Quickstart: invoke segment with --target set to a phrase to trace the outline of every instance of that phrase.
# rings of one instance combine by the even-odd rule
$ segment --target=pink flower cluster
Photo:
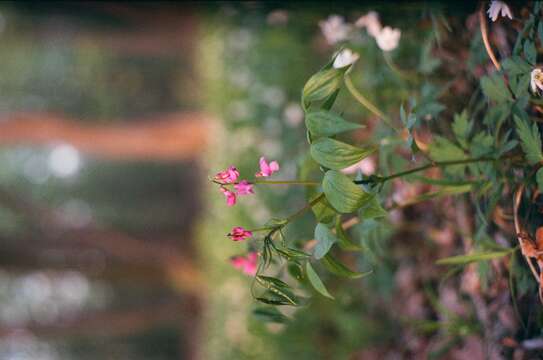
[[[236,204],[238,194],[239,195],[249,195],[254,194],[253,184],[246,180],[237,181],[240,175],[236,167],[230,166],[229,168],[216,174],[213,180],[220,184],[220,190],[226,198],[227,205],[232,206]],[[279,170],[279,164],[275,161],[268,163],[264,157],[260,157],[260,171],[254,175],[257,177],[266,177],[270,176],[275,172]],[[229,190],[225,185],[233,184],[233,190]]]
[[[252,232],[243,228],[244,227],[234,227],[231,231],[227,236],[231,238],[231,239],[235,241],[239,241],[243,240],[252,236]]]
[[[256,275],[258,264],[258,254],[255,252],[250,252],[245,256],[235,256],[230,259],[231,264],[237,269],[241,270],[245,274],[252,276]]]

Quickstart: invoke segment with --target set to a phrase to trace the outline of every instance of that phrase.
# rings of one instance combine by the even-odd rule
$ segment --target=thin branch
[[[480,7],[479,14],[480,29],[485,48],[487,53],[496,69],[499,71],[502,68],[496,57],[491,47],[488,36],[488,28],[485,14],[483,5]]]

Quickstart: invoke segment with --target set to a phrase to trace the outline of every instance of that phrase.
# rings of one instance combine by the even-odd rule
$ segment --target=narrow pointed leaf
[[[441,265],[463,265],[468,264],[474,262],[484,261],[503,257],[508,255],[512,253],[512,250],[508,250],[506,251],[482,252],[474,253],[466,255],[462,255],[444,258],[437,261],[436,264]]]
[[[366,272],[358,272],[350,270],[349,268],[329,254],[327,254],[322,260],[323,265],[332,273],[336,275],[345,277],[353,279],[360,278],[370,274],[374,271],[371,270]]]
[[[336,236],[338,239],[338,244],[341,249],[347,251],[362,251],[362,247],[361,247],[350,240],[342,225],[340,216],[338,216],[337,219],[335,228],[336,232]]]
[[[322,295],[331,299],[335,299],[334,298],[328,291],[320,278],[311,265],[309,261],[306,264],[306,273],[310,283],[316,291],[320,293]]]

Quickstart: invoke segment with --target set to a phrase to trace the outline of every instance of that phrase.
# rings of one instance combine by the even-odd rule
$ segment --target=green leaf
[[[328,291],[320,278],[311,265],[309,261],[306,264],[306,270],[307,276],[310,282],[314,289],[322,295],[331,299],[335,299],[334,298]]]
[[[270,277],[264,276],[258,276],[254,278],[260,285],[267,289],[272,297],[271,300],[276,300],[285,302],[291,305],[298,305],[297,300],[295,295],[289,291],[290,286],[278,279]],[[270,299],[270,297],[267,298]]]
[[[336,211],[330,204],[326,198],[324,198],[313,206],[312,209],[317,221],[323,223],[327,224],[331,223],[336,215]]]
[[[276,278],[271,277],[262,275],[258,275],[257,277],[256,275],[257,281],[257,282],[261,283],[265,282],[271,284],[280,288],[290,288],[290,286],[281,280]]]
[[[274,298],[259,297],[255,297],[256,300],[265,304],[277,306],[282,305],[292,305],[291,302],[283,300],[279,300]]]
[[[318,223],[315,229],[314,236],[317,242],[316,246],[315,246],[313,255],[316,259],[320,259],[324,257],[328,252],[334,243],[338,241],[336,237],[330,230],[327,226],[321,223]]]
[[[323,100],[334,94],[342,84],[344,71],[333,68],[329,68],[320,71],[313,75],[306,83],[303,90],[302,100],[305,106],[310,102],[315,101]]]
[[[463,265],[468,264],[474,262],[484,261],[503,257],[508,255],[512,253],[512,250],[508,250],[506,251],[482,252],[474,253],[467,255],[462,255],[449,257],[438,260],[435,264],[442,265]]]
[[[539,169],[536,174],[536,180],[539,190],[539,191],[543,193],[543,167]]]
[[[502,63],[504,69],[510,77],[520,75],[531,72],[531,65],[526,62],[525,60],[518,56],[514,56],[504,60]]]
[[[484,93],[489,99],[498,102],[504,102],[510,99],[509,92],[501,75],[495,74],[491,76],[484,76],[481,80],[481,86]]]
[[[280,312],[274,307],[259,307],[254,309],[252,313],[255,318],[261,321],[271,323],[288,323],[288,318]]]
[[[359,129],[365,127],[362,125],[346,121],[340,116],[329,111],[316,111],[306,114],[305,121],[306,126],[314,138],[321,137],[328,137],[347,131]]]
[[[327,254],[322,261],[323,265],[332,273],[336,275],[353,279],[360,278],[368,275],[372,273],[372,270],[365,272],[356,272],[351,270],[338,260],[329,254]]]
[[[376,195],[368,200],[367,204],[363,206],[360,210],[360,217],[363,219],[372,219],[377,218],[384,217],[388,215],[387,211],[380,205],[378,197]]]
[[[452,161],[457,160],[466,159],[467,157],[463,150],[459,147],[450,141],[440,136],[436,136],[434,142],[431,143],[429,147],[430,157],[435,161]],[[466,167],[463,165],[457,165],[453,166],[449,166],[445,168],[445,171],[451,174],[461,174]]]
[[[469,147],[468,146],[468,137],[471,130],[471,124],[468,119],[467,111],[464,110],[461,114],[455,114],[454,119],[452,126],[453,133],[454,133],[459,144],[465,148]]]
[[[340,170],[356,163],[373,153],[376,149],[374,147],[360,148],[335,140],[328,138],[322,138],[313,142],[310,147],[310,153],[314,160],[326,167],[335,170]]]
[[[541,139],[538,129],[537,125],[534,121],[531,128],[526,122],[515,115],[515,121],[517,133],[521,140],[521,144],[522,148],[526,155],[526,158],[529,164],[535,164],[543,160],[542,146]]]
[[[340,215],[338,216],[336,220],[335,231],[336,229],[336,236],[338,239],[338,244],[341,249],[347,251],[361,251],[362,247],[356,244],[350,240],[347,234],[343,228]]]
[[[531,40],[526,40],[524,43],[524,48],[523,46],[524,51],[524,55],[526,59],[530,64],[534,65],[536,64],[537,52],[534,42],[530,41]]]
[[[326,172],[323,181],[323,190],[327,199],[336,210],[341,213],[351,213],[355,211],[371,200],[372,195],[365,192],[358,186],[347,176],[337,171],[330,170]]]

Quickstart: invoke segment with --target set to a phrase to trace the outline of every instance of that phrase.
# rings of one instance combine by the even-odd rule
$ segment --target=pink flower
[[[258,254],[255,252],[251,252],[244,256],[235,256],[230,259],[231,264],[237,269],[242,270],[246,274],[252,276],[256,275],[258,264]]]
[[[227,204],[228,206],[232,206],[236,204],[236,194],[221,186],[220,189],[222,191],[226,198]]]
[[[236,181],[239,176],[239,171],[234,166],[230,166],[229,168],[223,171],[216,174],[214,178],[214,180],[218,181],[222,183],[232,183]]]
[[[242,180],[242,181],[235,185],[234,184],[234,188],[237,190],[237,194],[240,195],[245,195],[254,194],[253,188],[253,184],[250,183],[246,180]]]
[[[265,158],[261,157],[259,162],[261,171],[255,174],[256,177],[266,177],[270,176],[275,172],[279,170],[279,164],[275,161],[270,162],[269,164],[267,163]]]
[[[244,229],[243,227],[234,227],[231,231],[227,236],[231,238],[232,240],[237,241],[243,240],[252,236],[252,232]]]

